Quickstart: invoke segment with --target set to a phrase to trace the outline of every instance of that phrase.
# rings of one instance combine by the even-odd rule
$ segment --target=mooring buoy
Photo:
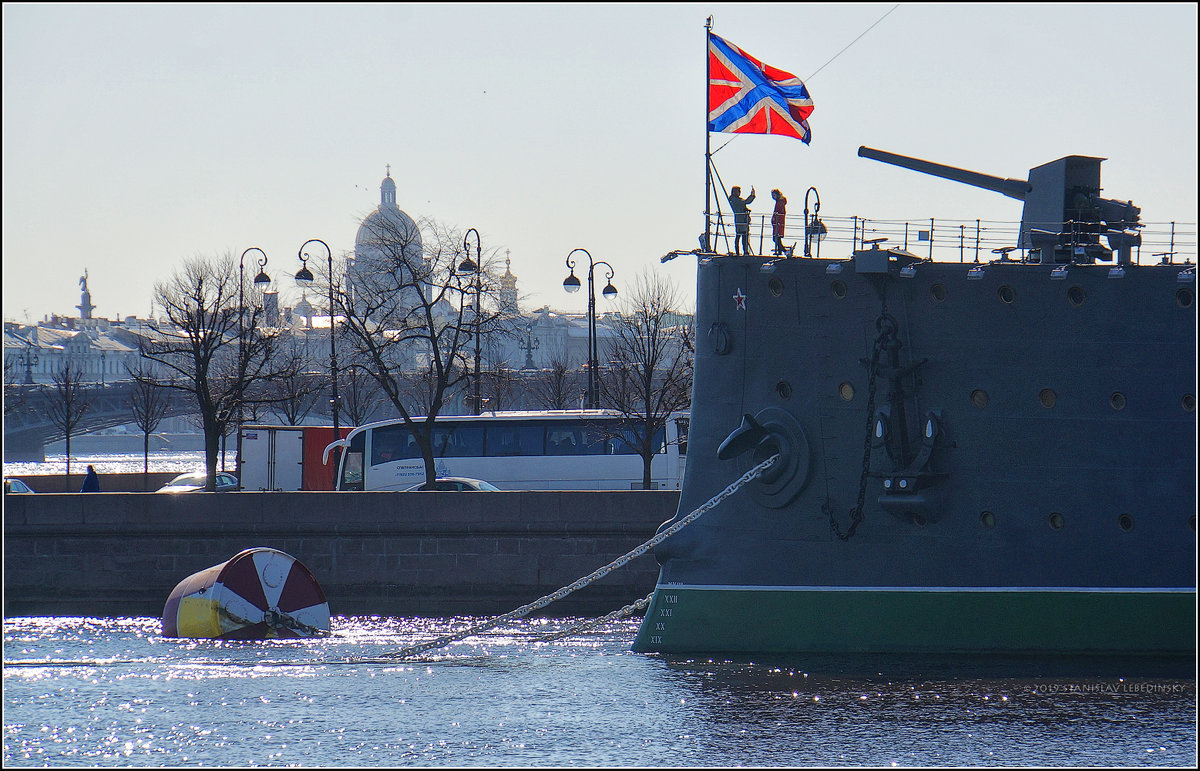
[[[325,595],[310,571],[294,557],[276,549],[257,547],[244,550],[225,562],[198,572],[181,581],[169,595],[164,608],[162,620],[164,637],[239,640],[312,637],[329,634],[330,614]]]

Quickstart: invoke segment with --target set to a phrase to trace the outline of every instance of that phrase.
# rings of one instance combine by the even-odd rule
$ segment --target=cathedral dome
[[[302,325],[311,328],[312,326],[311,320],[314,313],[312,305],[307,301],[306,294],[302,293],[302,297],[293,310],[294,317],[299,317],[303,319]]]
[[[419,268],[425,258],[419,225],[396,205],[396,185],[390,174],[390,164],[387,175],[380,184],[380,205],[364,219],[358,229],[355,241],[354,258],[347,269],[350,295],[364,298],[369,303],[381,303],[373,313],[374,317],[380,318],[419,305],[420,293],[414,283],[414,275],[425,272]]]
[[[390,174],[390,165],[388,173],[380,186],[380,205],[362,221],[358,229],[355,242],[357,253],[363,247],[377,246],[383,241],[403,240],[406,244],[411,243],[419,248],[421,244],[419,229],[415,221],[396,204],[396,185]]]

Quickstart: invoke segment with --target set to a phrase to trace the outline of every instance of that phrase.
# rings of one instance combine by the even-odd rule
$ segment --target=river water
[[[405,661],[388,656],[407,646],[468,627],[479,618],[334,617],[329,638],[295,641],[227,642],[163,638],[158,618],[13,617],[4,619],[3,670],[4,766],[657,766],[1195,766],[1198,754],[1195,661],[872,656],[826,657],[685,658],[631,653],[637,620],[626,620],[558,641],[540,638],[578,619],[528,619]],[[93,463],[101,473],[141,472],[142,457],[74,456],[71,465]],[[203,465],[199,453],[152,455],[153,471],[187,471]],[[66,459],[50,457],[45,464],[5,464],[5,473],[61,473]]]
[[[624,621],[552,643],[538,638],[567,620],[532,619],[404,661],[386,657],[403,647],[464,626],[478,619],[334,617],[332,636],[315,640],[232,642],[163,639],[158,618],[7,618],[4,623],[4,766],[173,765],[448,766],[1170,766],[1195,767],[1196,755],[1196,689],[1189,662],[979,661],[895,657],[752,659],[669,658],[629,652],[637,621]]]
[[[81,474],[85,472],[88,465],[93,465],[99,474],[155,472],[182,472],[203,470],[205,464],[203,450],[173,452],[151,452],[144,458],[142,453],[99,453],[93,454],[72,452],[70,461],[71,474]],[[53,454],[47,453],[43,462],[4,462],[4,475],[9,476],[42,475],[60,475],[66,472],[66,457],[63,453]],[[228,470],[233,471],[234,453],[231,448],[225,457]],[[218,454],[218,470],[220,470],[220,458]]]

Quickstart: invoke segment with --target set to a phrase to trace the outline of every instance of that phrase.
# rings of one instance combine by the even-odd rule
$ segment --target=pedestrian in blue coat
[[[90,492],[99,492],[100,488],[98,474],[90,463],[87,468],[87,473],[81,491],[85,493]]]

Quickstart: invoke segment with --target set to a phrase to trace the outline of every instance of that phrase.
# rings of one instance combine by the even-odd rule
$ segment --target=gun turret
[[[1031,169],[1027,180],[999,177],[861,146],[858,152],[860,156],[999,193],[1024,202],[1019,241],[1020,248],[1038,251],[1042,262],[1089,262],[1112,259],[1111,251],[1099,244],[1099,236],[1107,238],[1110,248],[1119,251],[1119,263],[1130,263],[1130,247],[1140,244],[1140,209],[1133,204],[1099,197],[1101,157],[1068,156]]]

